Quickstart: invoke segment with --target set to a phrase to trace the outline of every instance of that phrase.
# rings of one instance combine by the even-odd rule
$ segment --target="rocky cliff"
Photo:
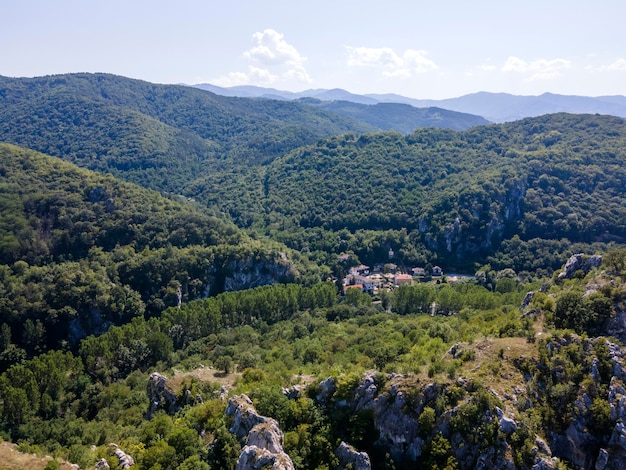
[[[320,383],[311,395],[331,414],[346,412],[351,416],[372,416],[371,424],[378,437],[370,451],[388,454],[400,466],[425,465],[448,465],[462,469],[517,469],[559,469],[564,461],[575,468],[605,470],[622,469],[626,454],[626,349],[603,338],[589,339],[567,336],[554,338],[537,346],[543,350],[538,362],[527,361],[520,367],[527,374],[526,388],[520,388],[518,396],[502,398],[492,388],[461,377],[454,382],[423,382],[411,376],[396,374],[384,375],[373,371],[365,373],[347,395],[338,396],[336,379],[330,378]],[[370,458],[364,451],[343,443],[337,454],[355,468],[369,468],[363,463]],[[527,418],[555,406],[556,417],[542,416],[543,424],[533,430]],[[550,383],[543,382],[542,369],[548,371]],[[571,383],[570,366],[579,376]],[[575,350],[584,359],[581,363],[574,355]],[[573,362],[569,365],[563,355],[569,355]]]
[[[226,414],[234,419],[230,431],[245,443],[238,460],[236,470],[259,470],[263,469],[282,470],[293,470],[294,466],[289,456],[283,450],[283,434],[279,427],[278,422],[272,418],[262,416],[258,414],[251,400],[244,394],[230,398],[226,410]]]

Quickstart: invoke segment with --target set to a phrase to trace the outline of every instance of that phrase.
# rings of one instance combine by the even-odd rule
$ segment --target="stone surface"
[[[150,404],[146,417],[149,420],[158,409],[163,409],[169,414],[175,414],[180,408],[177,402],[177,397],[169,388],[167,384],[168,378],[154,371],[150,376],[147,384],[146,391]]]
[[[339,460],[340,466],[344,468],[350,465],[353,470],[371,470],[371,463],[368,454],[364,452],[360,452],[350,445],[342,441],[336,450],[335,453]]]
[[[609,453],[604,449],[600,449],[598,456],[596,461],[595,470],[604,470],[607,466],[609,459]]]
[[[233,417],[233,423],[229,431],[245,441],[245,445],[239,457],[236,468],[239,470],[258,469],[291,470],[295,468],[289,456],[284,452],[283,445],[284,436],[276,420],[272,418],[262,416],[257,412],[248,396],[244,394],[229,398],[226,414]]]
[[[535,296],[535,292],[531,291],[530,291],[528,292],[527,292],[522,302],[521,306],[521,310],[524,311],[530,304],[533,300]]]
[[[253,446],[245,446],[242,451],[236,465],[235,470],[265,470],[269,469],[276,470],[294,470],[293,464],[290,458],[284,452],[281,454],[275,454],[260,448]]]
[[[95,470],[106,470],[110,469],[110,467],[106,459],[105,458],[101,458],[95,466]]]
[[[134,465],[134,459],[130,455],[125,453],[117,444],[110,444],[114,449],[114,455],[118,458],[119,466],[123,469],[127,469]]]
[[[558,276],[559,279],[569,279],[573,277],[576,271],[580,270],[586,274],[593,269],[601,267],[602,261],[602,255],[586,255],[582,253],[578,253],[571,256],[568,260],[562,272]]]

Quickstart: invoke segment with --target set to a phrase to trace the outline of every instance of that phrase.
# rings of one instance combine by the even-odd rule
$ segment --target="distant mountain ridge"
[[[349,132],[375,132],[380,129],[341,115],[295,102],[244,99],[220,96],[186,86],[156,84],[109,74],[67,74],[27,79],[0,77],[0,140],[36,150],[94,170],[108,172],[147,187],[161,191],[176,192],[189,181],[225,163],[246,165],[251,162],[268,161],[290,150],[328,136]]]
[[[320,89],[306,90],[298,93],[254,86],[241,86],[224,88],[208,84],[199,84],[193,86],[226,96],[243,96],[252,98],[257,97],[290,100],[295,100],[306,97],[327,101],[339,100],[371,105],[379,103],[401,103],[420,108],[433,107],[481,116],[490,121],[499,123],[547,114],[562,112],[577,114],[602,114],[626,117],[626,97],[621,95],[593,97],[547,93],[536,96],[526,96],[504,93],[478,92],[454,98],[438,100],[426,99],[416,99],[396,94],[373,94],[357,95],[341,89],[324,90]]]
[[[488,120],[474,114],[452,111],[438,107],[416,107],[402,103],[379,103],[367,105],[346,100],[323,101],[313,98],[302,98],[298,101],[355,119],[362,121],[388,131],[394,130],[406,134],[410,134],[418,128],[429,127],[442,128],[461,131],[476,126],[490,124]]]

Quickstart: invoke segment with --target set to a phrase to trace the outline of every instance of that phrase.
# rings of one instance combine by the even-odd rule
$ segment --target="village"
[[[359,289],[363,292],[375,296],[382,290],[390,291],[402,285],[411,285],[417,282],[422,282],[431,280],[441,282],[444,278],[443,270],[438,266],[433,266],[429,273],[422,267],[415,267],[410,269],[410,273],[402,272],[396,264],[392,263],[377,263],[372,268],[363,264],[351,267],[348,274],[343,280],[343,291],[344,295],[349,289]]]

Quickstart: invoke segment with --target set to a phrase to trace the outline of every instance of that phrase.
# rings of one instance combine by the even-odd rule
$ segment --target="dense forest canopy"
[[[120,449],[134,457],[136,469],[232,469],[254,446],[233,428],[238,419],[225,413],[228,398],[255,405],[293,469],[350,468],[339,448],[366,451],[374,468],[559,468],[563,461],[581,468],[619,468],[626,457],[624,420],[626,268],[626,121],[611,116],[558,114],[459,131],[425,128],[406,135],[395,132],[374,133],[372,126],[299,103],[225,98],[185,87],[156,85],[109,75],[79,74],[28,79],[0,78],[0,139],[32,148],[0,143],[0,438],[18,442],[20,450],[59,457],[92,469],[102,458],[110,468],[121,468]],[[434,264],[478,272],[460,283],[442,276],[378,290],[376,297],[341,282],[346,270],[359,262],[384,263],[384,272]],[[602,252],[604,256],[572,256],[561,274],[553,274],[573,252]],[[100,173],[34,151],[42,150]],[[149,189],[116,179],[120,175]]]
[[[239,224],[260,227],[296,248],[336,252],[352,250],[370,263],[389,247],[401,254],[402,264],[425,263],[433,260],[448,267],[471,269],[473,263],[491,259],[500,266],[532,271],[540,267],[555,269],[573,244],[591,244],[601,242],[622,242],[626,239],[625,210],[623,196],[626,185],[626,127],[624,119],[607,116],[557,114],[505,124],[478,127],[462,132],[433,129],[420,129],[406,137],[396,133],[333,136],[272,161],[259,176],[243,175],[235,189],[225,185],[220,192],[204,193],[201,186],[190,186],[200,199],[227,209]],[[377,238],[386,248],[374,255],[354,238]],[[550,260],[543,258],[546,250],[561,254]],[[339,243],[335,233],[349,243]],[[358,234],[373,232],[370,237]]]
[[[207,215],[190,203],[167,199],[155,192],[77,167],[61,160],[7,144],[0,144],[0,318],[18,349],[4,348],[0,353],[6,365],[25,355],[70,343],[75,344],[84,335],[105,331],[111,324],[122,324],[136,317],[157,315],[167,306],[229,290],[280,281],[293,281],[306,278],[308,272],[317,280],[317,269],[304,268],[297,255],[276,243],[254,240],[232,224]]]
[[[411,134],[416,128],[427,127],[444,128],[456,130],[464,130],[474,126],[485,125],[489,123],[486,119],[472,114],[460,113],[436,107],[418,108],[407,104],[395,103],[380,103],[369,105],[340,100],[328,101],[322,101],[312,98],[301,98],[300,102],[304,103],[353,118],[373,125],[382,130],[388,131],[393,130],[405,134]]]
[[[362,132],[377,130],[373,126],[333,113],[292,102],[222,97],[205,91],[185,86],[159,85],[108,74],[70,74],[27,79],[0,78],[0,140],[13,143],[65,159],[84,167],[113,174],[154,189],[176,192],[190,179],[214,170],[225,160],[231,165],[268,161],[289,150],[313,142],[322,137],[349,131]]]
[[[181,194],[231,218],[237,225],[282,242],[297,250],[311,252],[319,262],[330,264],[334,255],[352,251],[362,263],[377,263],[391,248],[397,256],[394,262],[405,266],[438,264],[447,269],[473,271],[476,266],[488,263],[499,269],[510,267],[518,271],[552,271],[570,254],[624,241],[624,119],[607,116],[555,114],[497,125],[479,126],[463,131],[422,127],[406,136],[396,133],[364,133],[427,111],[400,105],[367,107],[341,102],[308,104],[262,99],[229,98],[189,87],[158,85],[106,74],[73,74],[29,79],[0,78],[0,139],[49,153],[99,171],[109,172],[161,192]],[[366,113],[371,124],[358,121],[359,113]],[[319,108],[340,110],[354,119]],[[430,110],[426,115],[438,119]]]

